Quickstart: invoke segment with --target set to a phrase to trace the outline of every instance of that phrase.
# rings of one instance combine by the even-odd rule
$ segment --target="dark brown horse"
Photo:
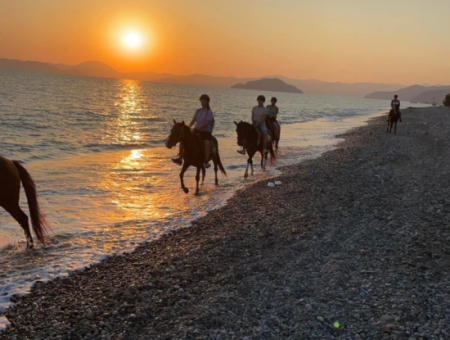
[[[267,117],[266,121],[266,125],[269,132],[272,137],[272,144],[275,151],[276,152],[278,151],[278,147],[280,138],[281,131],[281,127],[278,122],[276,122],[273,118],[269,117]],[[278,126],[278,130],[275,125],[276,123]]]
[[[33,180],[25,168],[16,161],[11,161],[0,156],[0,206],[4,208],[20,225],[24,230],[27,241],[27,248],[30,249],[34,246],[32,237],[30,231],[28,219],[27,215],[23,212],[19,206],[20,184],[22,182],[27,198],[33,229],[37,238],[40,243],[45,244],[48,226],[39,208],[35,184]]]
[[[388,121],[387,132],[391,133],[392,128],[394,125],[394,132],[396,135],[396,131],[397,123],[400,117],[400,113],[397,110],[391,109],[388,115]]]
[[[178,123],[174,120],[174,124],[171,130],[170,134],[165,143],[166,147],[170,149],[179,143],[183,144],[183,151],[181,156],[183,159],[182,169],[180,175],[181,187],[185,193],[189,193],[189,189],[184,184],[184,174],[189,167],[193,166],[197,168],[196,181],[196,195],[199,195],[199,189],[200,169],[202,172],[202,183],[203,185],[206,170],[204,165],[205,157],[201,140],[191,130],[184,122]],[[218,179],[217,175],[218,169],[226,176],[227,175],[220,158],[217,139],[212,136],[211,144],[215,146],[215,150],[211,151],[209,162],[211,159],[214,165],[215,177],[215,185],[218,185]]]
[[[263,154],[264,147],[263,143],[258,140],[262,139],[261,133],[259,133],[253,125],[249,123],[242,121],[238,123],[234,122],[237,127],[236,129],[237,135],[237,144],[242,147],[244,147],[248,155],[247,165],[245,173],[243,178],[248,178],[248,172],[249,164],[251,167],[251,175],[253,175],[253,163],[252,159],[256,152],[260,152],[261,156],[261,167],[262,171],[265,171],[265,167],[267,160],[267,154]],[[270,163],[273,164],[276,158],[273,148],[272,142],[270,141],[266,144],[266,148],[270,154]]]

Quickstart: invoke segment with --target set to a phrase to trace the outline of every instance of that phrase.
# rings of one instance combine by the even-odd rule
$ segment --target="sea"
[[[49,244],[27,252],[23,230],[9,215],[0,207],[0,315],[10,303],[10,296],[26,294],[35,281],[46,281],[56,277],[64,277],[112,255],[131,251],[139,244],[153,240],[177,228],[189,227],[191,222],[224,205],[236,190],[256,181],[269,181],[280,173],[280,167],[320,156],[324,152],[332,149],[341,141],[334,136],[355,127],[362,126],[371,118],[385,113],[391,104],[387,101],[367,99],[266,92],[225,88],[182,85],[87,77],[10,71],[0,70],[0,156],[21,161],[36,182],[41,208],[51,228]],[[180,167],[170,161],[177,153],[177,149],[166,149],[164,142],[168,136],[173,120],[189,122],[199,105],[199,96],[205,93],[209,95],[216,122],[214,133],[218,140],[221,158],[229,177],[219,176],[219,186],[214,186],[214,173],[212,169],[207,170],[206,183],[201,189],[201,195],[186,194],[180,189],[179,178]],[[258,94],[277,97],[280,110],[281,138],[277,162],[263,173],[257,165],[255,174],[247,179],[243,178],[247,158],[237,153],[238,149],[234,121],[249,121]],[[185,183],[191,190],[195,188],[195,169],[189,169],[185,175]],[[22,188],[20,206],[28,214],[26,198]],[[0,328],[7,325],[7,320],[0,316]],[[403,102],[403,107],[421,105]]]

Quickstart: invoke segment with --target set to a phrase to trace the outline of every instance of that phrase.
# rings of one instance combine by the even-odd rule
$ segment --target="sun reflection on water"
[[[106,129],[104,139],[108,143],[113,141],[113,144],[125,145],[128,144],[138,144],[142,142],[143,138],[141,131],[140,132],[141,126],[139,119],[143,119],[142,114],[145,113],[148,107],[139,82],[132,80],[119,80],[119,89],[116,95],[116,99],[114,105],[117,109],[117,111],[115,119],[111,119]]]

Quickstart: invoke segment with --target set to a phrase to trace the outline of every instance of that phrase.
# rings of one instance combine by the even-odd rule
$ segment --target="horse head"
[[[184,121],[180,122],[176,122],[175,118],[173,121],[174,125],[172,127],[170,131],[170,133],[165,142],[165,146],[169,149],[173,147],[183,139],[184,134],[184,130],[186,126]]]
[[[238,146],[244,146],[248,137],[248,133],[247,132],[248,128],[247,127],[248,123],[241,121],[239,123],[235,122],[233,123],[236,125],[237,141]]]
[[[237,134],[237,145],[242,146],[246,145],[247,141],[251,142],[249,143],[255,142],[256,144],[258,136],[257,131],[253,125],[247,122],[240,121],[239,123],[233,122],[237,126],[236,130]]]

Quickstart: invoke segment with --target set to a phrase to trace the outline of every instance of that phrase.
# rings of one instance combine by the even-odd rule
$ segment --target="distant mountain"
[[[384,91],[387,93],[405,87],[400,84],[351,83],[327,82],[316,80],[302,80],[294,79],[278,75],[272,75],[259,78],[248,78],[226,77],[213,76],[198,74],[184,76],[165,73],[161,74],[153,72],[136,72],[122,73],[101,62],[95,61],[86,62],[76,65],[55,64],[31,61],[23,61],[7,59],[0,59],[0,69],[36,72],[53,73],[124,79],[130,79],[144,81],[204,86],[230,87],[239,83],[245,83],[263,78],[277,78],[300,89],[306,93],[316,95],[327,95],[353,97],[363,97],[368,93],[376,91]]]
[[[89,61],[76,65],[72,66],[72,68],[64,70],[68,73],[76,75],[90,76],[94,77],[115,78],[121,78],[122,74],[111,67],[101,62],[97,61]]]
[[[333,96],[356,97],[362,98],[368,93],[376,91],[393,91],[400,88],[405,87],[405,85],[399,84],[369,83],[352,83],[330,82],[326,82],[314,79],[310,80],[303,80],[293,79],[279,75],[269,76],[272,78],[278,78],[301,89],[304,93],[316,95],[329,95]]]
[[[445,98],[450,92],[450,86],[448,86],[447,89],[435,90],[423,92],[416,96],[411,99],[411,102],[417,102],[419,103],[432,104],[434,100],[438,105],[442,104]]]
[[[259,90],[262,91],[284,92],[289,93],[297,93],[302,94],[303,92],[294,86],[286,83],[280,79],[276,78],[265,78],[257,80],[249,81],[244,84],[240,83],[230,87],[232,88],[239,89]]]
[[[388,100],[392,99],[395,94],[397,94],[400,100],[410,101],[414,101],[414,98],[422,93],[430,91],[441,90],[448,88],[448,86],[432,86],[428,87],[419,85],[413,85],[411,86],[394,91],[376,92],[371,93],[365,96],[365,98],[380,99]]]
[[[230,87],[235,84],[240,82],[244,82],[257,79],[258,78],[243,78],[245,79],[234,77],[221,77],[197,74],[186,76],[179,76],[173,75],[167,76],[163,78],[155,79],[155,81],[159,82],[183,84],[190,85],[205,86],[226,87]]]
[[[0,59],[0,69],[12,70],[32,72],[53,73],[61,73],[60,70],[52,65],[44,63],[33,61],[22,61],[10,59]]]

